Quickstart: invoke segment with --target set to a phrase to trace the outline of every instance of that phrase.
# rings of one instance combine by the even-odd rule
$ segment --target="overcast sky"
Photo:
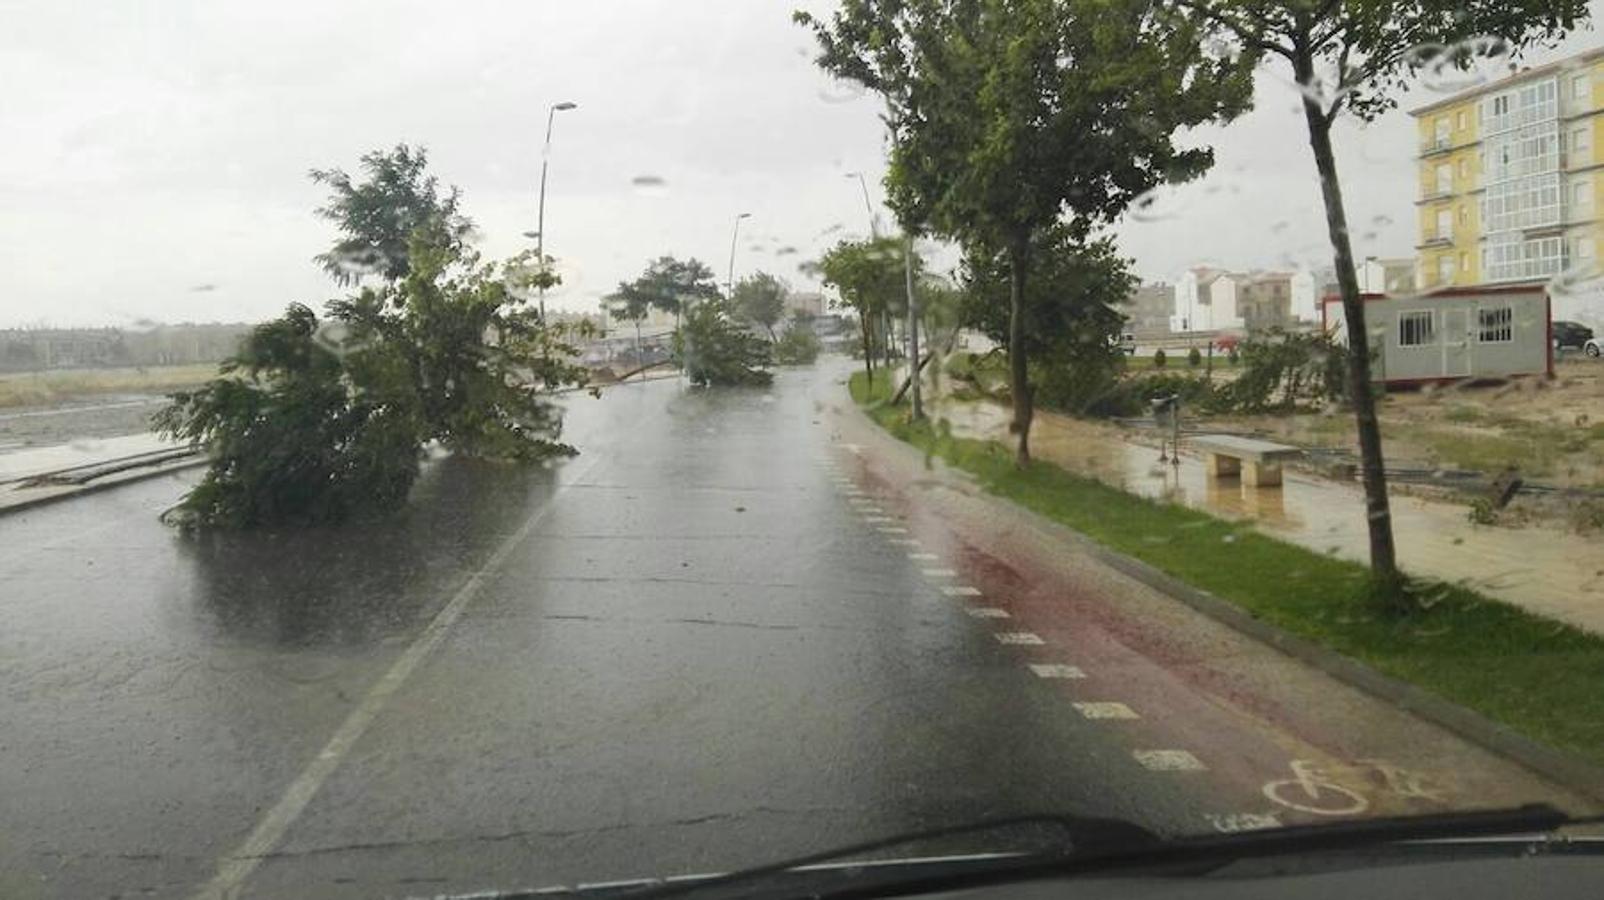
[[[885,151],[875,103],[831,83],[811,65],[812,42],[788,17],[795,0],[436,2],[253,2],[0,0],[0,315],[0,325],[133,325],[145,321],[256,320],[276,314],[291,300],[319,304],[339,292],[310,260],[331,242],[331,228],[311,213],[324,196],[305,176],[312,167],[354,167],[363,151],[405,142],[425,145],[441,180],[460,185],[488,256],[510,255],[529,244],[519,233],[534,227],[545,109],[567,99],[580,107],[557,116],[547,200],[547,250],[559,258],[567,280],[551,302],[586,311],[657,254],[695,255],[725,277],[733,217],[745,210],[736,274],[762,268],[809,287],[795,267],[843,234],[868,232],[861,191],[845,173],[865,169],[877,201]],[[1295,95],[1273,72],[1261,73],[1256,111],[1225,128],[1193,136],[1218,148],[1215,172],[1165,198],[1154,220],[1122,222],[1117,234],[1143,277],[1159,281],[1201,262],[1241,268],[1324,264],[1328,258],[1317,186]],[[1407,115],[1397,113],[1367,128],[1345,127],[1338,147],[1359,255],[1409,255],[1414,238],[1414,135]],[[1561,53],[1597,45],[1592,31],[1570,37]],[[1420,88],[1410,105],[1443,96]]]

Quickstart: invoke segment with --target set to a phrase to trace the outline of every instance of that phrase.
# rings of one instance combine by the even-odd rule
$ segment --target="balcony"
[[[1452,146],[1452,140],[1447,136],[1436,136],[1423,142],[1420,147],[1420,156],[1425,157],[1448,151]]]
[[[1425,189],[1417,203],[1426,203],[1446,199],[1454,196],[1454,192],[1451,187],[1429,187]]]
[[[1452,246],[1453,242],[1453,238],[1451,233],[1447,234],[1427,235],[1421,244],[1416,245],[1416,249],[1423,249],[1438,248]]]

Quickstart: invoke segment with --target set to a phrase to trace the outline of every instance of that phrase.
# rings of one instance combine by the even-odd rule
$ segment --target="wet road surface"
[[[728,869],[912,829],[1042,809],[1123,818],[1169,833],[1535,799],[1576,801],[1555,787],[1313,673],[996,516],[997,504],[932,478],[904,448],[875,444],[828,370],[784,373],[772,391],[693,393],[671,379],[572,399],[567,436],[584,455],[537,471],[447,459],[430,466],[403,515],[367,527],[186,539],[155,521],[197,476],[184,473],[0,520],[0,896],[387,896],[530,886]]]

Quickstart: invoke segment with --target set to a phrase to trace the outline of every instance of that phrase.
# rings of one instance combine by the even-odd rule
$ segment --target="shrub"
[[[815,362],[821,350],[820,341],[810,328],[803,326],[792,326],[774,343],[773,354],[775,363],[782,365],[806,365]]]
[[[1195,346],[1189,349],[1187,357],[1188,366],[1194,368],[1200,367],[1202,360],[1202,354]]]
[[[685,314],[682,326],[674,335],[674,360],[682,366],[692,385],[764,385],[772,381],[772,374],[765,369],[772,363],[769,344],[731,321],[717,303],[705,302],[694,307]]]
[[[1161,369],[1165,367],[1167,360],[1167,356],[1164,350],[1161,348],[1155,351],[1153,358],[1153,364],[1154,368]]]
[[[1346,395],[1346,354],[1328,335],[1292,333],[1274,330],[1262,337],[1241,344],[1242,374],[1229,385],[1223,401],[1232,409],[1244,412],[1261,412],[1276,408],[1291,411],[1301,402],[1321,402],[1344,399]]]

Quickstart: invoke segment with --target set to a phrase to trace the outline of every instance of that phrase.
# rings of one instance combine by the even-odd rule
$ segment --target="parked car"
[[[1592,345],[1591,356],[1598,356],[1599,346],[1592,329],[1580,323],[1570,321],[1556,320],[1552,322],[1552,332],[1553,345],[1556,350],[1565,350],[1570,349],[1586,351],[1590,341]]]

